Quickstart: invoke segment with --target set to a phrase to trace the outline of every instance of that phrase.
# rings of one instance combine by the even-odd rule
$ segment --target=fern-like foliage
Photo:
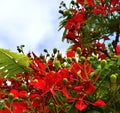
[[[30,59],[26,56],[25,55],[14,52],[9,51],[11,50],[4,49],[0,49],[0,77],[9,78],[15,75],[15,74],[23,72],[28,71],[28,68],[30,63]]]

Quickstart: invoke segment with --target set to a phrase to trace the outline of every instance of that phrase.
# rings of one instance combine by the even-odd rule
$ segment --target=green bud
[[[81,48],[79,47],[78,46],[76,50],[77,54],[80,54],[81,52]]]
[[[85,57],[83,56],[81,56],[80,59],[83,64],[85,61]]]
[[[71,89],[72,87],[72,85],[68,85],[68,88]]]
[[[95,55],[93,56],[96,61],[98,58],[98,57],[99,56]]]
[[[111,83],[115,84],[117,80],[117,78],[116,74],[112,74],[110,77],[110,79]]]
[[[64,68],[67,66],[63,63],[62,65],[61,63],[61,67]]]
[[[90,75],[90,77],[94,77],[96,73],[95,72],[91,72]]]
[[[50,109],[53,109],[54,108],[54,104],[55,103],[51,102],[49,104]]]
[[[7,96],[11,99],[13,99],[14,95],[14,94],[11,93]]]
[[[59,60],[55,60],[54,65],[57,69],[61,68],[61,64]]]
[[[63,83],[66,85],[68,83],[68,79],[67,78],[63,78]]]
[[[69,10],[65,10],[64,12],[64,16],[70,16],[71,15],[71,11]]]
[[[48,52],[46,56],[49,57],[50,55]]]
[[[108,43],[108,47],[112,46],[111,43]]]
[[[74,57],[73,56],[72,61],[76,61],[76,58]]]
[[[62,54],[59,53],[57,56],[58,59],[62,58]]]
[[[76,3],[72,0],[71,3],[73,5]]]
[[[62,58],[62,62],[66,62],[66,58]]]
[[[17,97],[13,100],[16,101],[20,101],[21,99]]]
[[[53,51],[54,54],[58,53],[57,52],[57,48],[54,48]]]
[[[67,61],[70,65],[72,62],[72,58],[67,58]]]
[[[36,97],[35,100],[39,100],[39,97]]]
[[[27,90],[27,85],[24,83],[22,83],[21,88],[25,90]]]
[[[47,49],[43,49],[45,50],[43,51],[47,53],[48,52]]]
[[[101,63],[101,68],[104,68],[106,66],[107,62],[106,60],[102,60]]]
[[[60,15],[61,14],[63,14],[65,13],[61,10],[59,10]]]

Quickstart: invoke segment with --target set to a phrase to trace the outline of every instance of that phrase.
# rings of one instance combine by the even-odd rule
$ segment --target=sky
[[[56,47],[57,48],[62,52],[65,53],[66,49],[70,46],[64,42],[61,41],[61,39],[63,31],[59,31],[58,33],[59,24],[60,20],[58,19],[60,15],[58,12],[59,8],[59,3],[60,5],[61,0],[0,0],[0,48],[10,49],[12,51],[16,51],[17,53],[17,46],[21,45],[25,45],[24,51],[26,53],[34,51],[37,55],[38,54],[42,53],[45,48],[49,50],[47,51],[52,51],[52,49]]]

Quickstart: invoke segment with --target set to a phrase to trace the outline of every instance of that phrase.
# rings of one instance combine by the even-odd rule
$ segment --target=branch
[[[115,51],[116,53],[116,48],[117,44],[119,41],[119,32],[116,32],[116,35],[115,40],[113,40],[112,44]]]

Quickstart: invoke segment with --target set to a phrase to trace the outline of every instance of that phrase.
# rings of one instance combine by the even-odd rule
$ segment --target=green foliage
[[[0,77],[3,77],[8,78],[15,75],[16,74],[21,72],[25,72],[26,71],[28,66],[29,66],[30,60],[28,57],[22,54],[17,54],[19,53],[12,52],[6,49],[0,49]]]

